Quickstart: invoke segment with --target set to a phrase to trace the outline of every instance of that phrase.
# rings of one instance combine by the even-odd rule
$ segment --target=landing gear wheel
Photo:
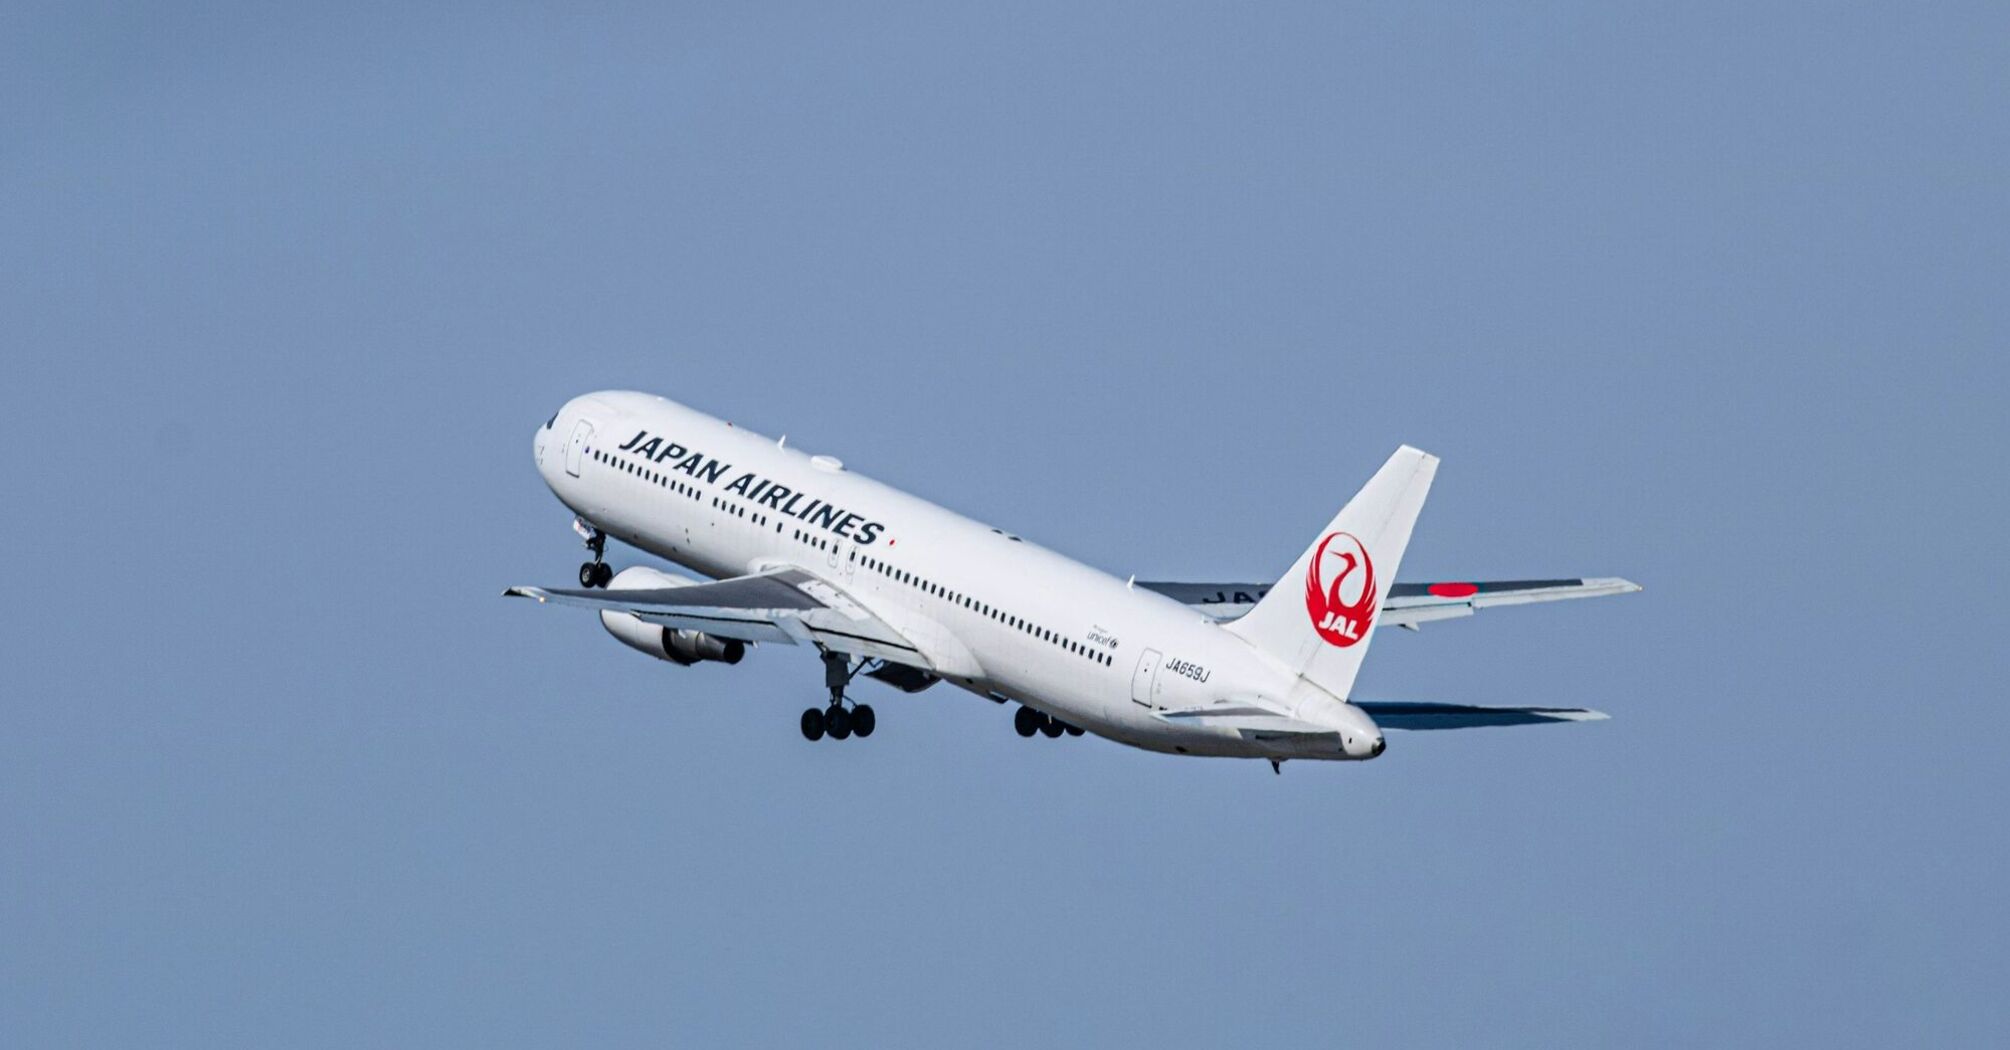
[[[841,707],[833,707],[826,712],[824,717],[827,731],[830,737],[837,740],[844,740],[852,734],[853,726],[851,714]]]
[[[605,564],[606,534],[582,517],[575,517],[572,528],[585,542],[586,547],[592,555],[591,560],[580,565],[579,578],[582,588],[603,588],[612,580],[613,570]]]
[[[865,738],[871,736],[876,724],[876,718],[872,706],[860,704],[855,706],[850,713],[851,728],[853,733],[860,738]]]
[[[1070,724],[1064,724],[1064,730],[1068,735],[1078,737],[1084,735],[1084,730],[1080,727]]]
[[[1030,708],[1021,706],[1014,716],[1014,728],[1020,736],[1029,738],[1039,732],[1042,715]]]
[[[1040,727],[1040,731],[1049,738],[1057,738],[1063,735],[1064,730],[1061,723],[1050,718],[1046,718]]]
[[[826,729],[824,714],[821,710],[814,708],[809,708],[802,713],[800,724],[801,732],[806,739],[813,742],[819,740],[825,735]]]

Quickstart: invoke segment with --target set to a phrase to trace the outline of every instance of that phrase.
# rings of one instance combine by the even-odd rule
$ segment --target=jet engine
[[[625,645],[654,657],[686,666],[705,660],[737,665],[745,654],[746,642],[734,639],[724,639],[696,631],[677,629],[643,621],[632,614],[602,611],[599,616],[605,629]],[[694,581],[644,566],[632,566],[615,575],[606,587],[610,591],[678,588],[691,585]]]

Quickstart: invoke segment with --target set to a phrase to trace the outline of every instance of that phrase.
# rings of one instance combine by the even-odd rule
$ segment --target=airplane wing
[[[1481,608],[1525,604],[1630,593],[1643,589],[1639,585],[1619,577],[1469,582],[1394,583],[1380,610],[1380,624],[1413,629],[1428,621],[1469,616]],[[1232,620],[1248,612],[1270,587],[1266,584],[1149,582],[1139,581],[1134,585],[1166,595],[1218,621]]]
[[[930,660],[911,642],[834,585],[802,569],[785,568],[745,576],[668,588],[592,590],[511,586],[504,595],[604,611],[631,614],[647,622],[750,642],[810,643],[834,651],[936,670]]]
[[[1356,701],[1355,705],[1360,708],[1385,729],[1418,730],[1434,730],[1607,720],[1610,716],[1602,712],[1584,709],[1533,707],[1493,707],[1440,703]]]

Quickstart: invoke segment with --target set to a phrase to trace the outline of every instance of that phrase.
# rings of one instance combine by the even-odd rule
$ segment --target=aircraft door
[[[1132,699],[1136,703],[1150,707],[1154,706],[1154,696],[1157,673],[1162,655],[1157,650],[1146,649],[1141,656],[1133,677],[1132,686]]]
[[[594,431],[594,426],[590,421],[582,420],[575,425],[566,450],[565,467],[567,474],[574,477],[580,477],[583,461],[584,451]]]

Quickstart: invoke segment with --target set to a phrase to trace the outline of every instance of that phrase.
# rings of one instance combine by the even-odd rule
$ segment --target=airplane
[[[1440,460],[1408,445],[1400,447],[1314,538],[1275,584],[1145,582],[1122,579],[849,470],[834,456],[813,455],[654,394],[605,390],[571,399],[535,432],[533,455],[542,480],[569,510],[592,558],[579,566],[579,588],[512,586],[504,594],[595,610],[607,632],[628,647],[673,664],[736,663],[760,643],[811,646],[821,657],[827,701],[801,712],[799,730],[808,741],[872,736],[877,713],[846,695],[859,674],[912,694],[944,681],[1014,710],[1013,728],[1022,737],[1096,736],[1165,754],[1267,759],[1276,772],[1287,759],[1369,760],[1385,752],[1384,730],[1433,730],[1597,720],[1608,716],[1590,709],[1366,700],[1354,696],[1354,681],[1379,627],[1409,628],[1490,608],[1635,592],[1641,587],[1621,577],[1393,583]],[[610,537],[701,575],[703,581],[638,564],[616,571],[605,559]]]

